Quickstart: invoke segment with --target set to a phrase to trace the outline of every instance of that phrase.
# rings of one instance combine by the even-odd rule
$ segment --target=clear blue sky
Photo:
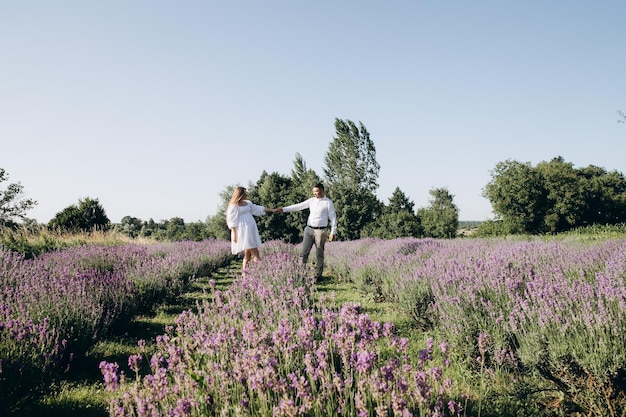
[[[26,216],[47,223],[56,213],[86,197],[99,199],[112,223],[127,215],[158,221],[181,216],[186,222],[201,221],[216,213],[225,187],[257,181],[264,170],[289,176],[297,153],[319,174],[323,175],[324,157],[333,138],[335,117],[365,124],[376,147],[380,168],[378,197],[386,203],[397,186],[420,208],[429,205],[429,189],[447,187],[459,208],[461,221],[493,218],[490,204],[481,194],[496,163],[510,159],[534,164],[560,156],[578,168],[590,165],[626,172],[626,124],[618,124],[617,110],[626,110],[626,1],[296,1],[21,1],[0,2],[0,165],[10,176],[8,183],[21,182],[27,196],[39,202]]]

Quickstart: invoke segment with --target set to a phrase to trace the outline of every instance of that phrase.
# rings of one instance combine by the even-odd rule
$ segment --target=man
[[[313,197],[300,203],[287,206],[276,210],[284,213],[309,209],[309,214],[304,233],[301,252],[301,257],[304,264],[307,262],[313,243],[316,247],[316,281],[321,280],[324,266],[324,248],[326,240],[333,241],[335,237],[337,228],[337,223],[335,210],[333,202],[325,195],[324,187],[320,182],[313,186]],[[330,222],[330,235],[327,235],[327,229]]]

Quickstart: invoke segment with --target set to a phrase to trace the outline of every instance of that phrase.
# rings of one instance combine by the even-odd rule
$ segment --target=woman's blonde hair
[[[230,204],[238,205],[240,203],[239,202],[243,200],[245,196],[247,191],[245,187],[240,186],[235,189],[235,190],[230,200]]]

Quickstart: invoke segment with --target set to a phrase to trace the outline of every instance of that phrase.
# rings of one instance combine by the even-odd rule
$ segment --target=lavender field
[[[516,398],[523,416],[538,404],[545,406],[544,412],[558,415],[623,416],[626,412],[626,239],[617,239],[583,243],[575,239],[558,241],[472,240],[434,240],[401,239],[393,241],[365,240],[333,244],[328,252],[328,263],[337,275],[353,281],[363,289],[395,302],[423,329],[447,341],[456,361],[466,361],[462,372],[476,372],[481,376],[467,394],[480,404],[489,401],[493,406],[504,394]],[[485,384],[501,389],[485,392]]]
[[[102,362],[101,366],[107,389],[117,394],[110,404],[110,414],[116,416],[200,416],[223,415],[282,416],[305,415],[309,416],[404,415],[459,415],[460,405],[450,397],[452,382],[447,376],[449,345],[429,338],[413,362],[408,339],[395,334],[394,324],[373,322],[357,304],[349,303],[338,309],[329,308],[324,297],[317,294],[312,271],[302,265],[293,246],[271,242],[264,246],[265,258],[251,267],[224,292],[215,291],[212,301],[207,301],[195,312],[186,312],[180,315],[175,326],[157,340],[157,352],[149,357],[140,354],[129,357],[127,364]],[[151,372],[147,375],[141,375],[142,361],[148,361]]]
[[[626,416],[626,238],[584,242],[576,239],[555,240],[475,239],[440,240],[408,239],[385,240],[369,239],[328,244],[326,260],[330,286],[315,284],[310,267],[301,266],[296,247],[275,241],[263,244],[263,259],[222,291],[212,281],[207,289],[210,296],[182,314],[154,341],[138,340],[138,352],[121,362],[101,361],[100,366],[111,416],[296,416]],[[185,290],[185,285],[199,274],[210,275],[213,267],[230,261],[227,242],[155,246],[85,247],[50,254],[28,261],[5,251],[0,258],[3,286],[0,323],[1,395],[10,399],[32,376],[42,380],[71,364],[71,357],[141,310],[149,309],[151,304]],[[338,303],[333,293],[323,289],[333,287],[348,288],[411,323],[398,329],[395,322],[375,322],[359,302]]]
[[[111,246],[90,244],[44,254],[34,259],[26,259],[17,253],[0,249],[0,410],[9,411],[19,406],[20,400],[28,399],[30,394],[51,383],[71,366],[74,357],[83,355],[93,344],[105,338],[116,328],[123,328],[133,315],[149,311],[153,306],[181,293],[193,277],[209,274],[231,259],[229,243],[214,240],[199,243],[191,242],[143,245],[128,244]]]

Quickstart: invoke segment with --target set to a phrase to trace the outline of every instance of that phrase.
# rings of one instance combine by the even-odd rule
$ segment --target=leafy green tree
[[[178,217],[174,217],[167,221],[166,220],[165,236],[167,241],[178,241],[186,239],[185,231],[186,233],[186,226],[183,218]]]
[[[209,230],[206,223],[200,221],[187,223],[185,228],[184,239],[198,242],[207,239],[211,237],[209,234]]]
[[[579,170],[579,174],[584,178],[585,207],[582,225],[603,224],[617,224],[626,221],[626,180],[623,174],[616,171],[607,172],[605,169],[594,166],[589,166]]]
[[[333,139],[325,156],[325,163],[324,174],[329,187],[340,184],[344,187],[359,190],[365,190],[375,193],[378,187],[377,183],[380,167],[376,159],[376,149],[365,126],[359,121],[359,128],[350,120],[343,120],[336,118],[335,123],[336,135]]]
[[[175,217],[169,220],[165,220],[160,223],[155,223],[152,218],[147,222],[135,217],[129,216],[124,216],[120,223],[114,226],[114,230],[133,238],[140,236],[145,237],[150,237],[158,240],[177,241],[187,240],[200,241],[214,236],[210,236],[208,225],[202,221],[187,223],[181,218]]]
[[[230,240],[230,230],[226,221],[226,213],[229,202],[236,188],[239,184],[229,185],[219,193],[221,203],[216,214],[213,216],[209,216],[207,220],[207,227],[209,236],[220,239]],[[248,185],[247,189],[251,189],[250,185]]]
[[[367,225],[376,221],[382,215],[383,205],[372,192],[365,190],[360,190],[337,183],[331,188],[326,187],[327,194],[334,204],[337,216],[337,240],[355,240],[360,238],[365,235],[363,232]]]
[[[505,227],[502,220],[493,220],[490,219],[480,222],[476,230],[475,235],[477,237],[488,237],[503,236],[509,234],[508,228]]]
[[[23,197],[23,187],[19,182],[17,183],[9,184],[5,190],[0,190],[0,226],[8,226],[12,227],[16,226],[15,220],[20,219],[24,221],[26,212],[34,207],[37,203],[37,201]],[[0,183],[8,180],[9,176],[5,169],[0,168]]]
[[[397,186],[389,200],[389,204],[381,209],[383,214],[376,218],[376,220],[369,223],[365,226],[361,235],[363,237],[375,237],[385,239],[393,239],[403,237],[422,237],[423,231],[420,220],[414,212],[414,203]]]
[[[208,236],[218,239],[230,240],[230,232],[226,222],[225,213],[218,212],[217,214],[208,217],[206,222],[207,224],[207,230]]]
[[[139,236],[144,237],[154,237],[154,235],[155,231],[159,228],[158,224],[151,218],[149,220],[142,223],[142,226],[140,231]]]
[[[292,184],[289,198],[292,203],[296,203],[304,200],[312,196],[312,189],[315,184],[321,181],[320,178],[314,170],[308,168],[305,161],[299,153],[297,153],[294,160],[294,165],[291,172],[291,178]]]
[[[566,163],[561,156],[546,162],[538,163],[535,169],[541,177],[547,194],[545,210],[543,210],[544,224],[540,231],[547,233],[556,233],[570,229],[582,223],[586,205],[584,191],[584,180],[574,168],[572,163]]]
[[[446,188],[437,188],[430,191],[432,197],[429,207],[418,209],[417,215],[420,219],[424,231],[424,235],[428,237],[439,238],[455,238],[459,223],[458,218],[458,209],[453,201],[453,197]]]
[[[375,192],[378,187],[377,181],[380,167],[376,159],[376,149],[365,126],[360,122],[358,128],[355,123],[349,120],[346,121],[336,118],[335,123],[336,135],[333,139],[325,156],[325,163],[324,172],[326,180],[325,186],[327,194],[333,201],[337,212],[338,230],[338,239],[343,240],[359,239],[362,232],[369,223],[374,221],[382,214],[383,204],[375,197]]]
[[[142,220],[138,218],[130,216],[124,216],[119,223],[114,226],[114,230],[118,232],[126,235],[132,238],[138,237],[141,232],[143,225]]]
[[[82,232],[103,231],[108,230],[111,224],[104,210],[98,199],[87,198],[79,200],[79,204],[69,206],[60,212],[56,214],[54,218],[47,224],[49,228],[57,229],[70,232]]]
[[[528,163],[522,163],[511,160],[497,163],[495,169],[491,171],[491,180],[483,190],[483,194],[490,202],[497,219],[501,219],[503,223],[502,228],[511,234],[524,233],[541,233],[544,229],[544,218],[547,210],[548,194],[541,175]]]
[[[397,186],[389,200],[389,203],[386,209],[386,212],[399,213],[397,212],[406,211],[412,214],[414,211],[414,202],[409,199],[405,194]]]
[[[35,234],[39,233],[45,229],[45,225],[42,225],[37,222],[37,220],[28,218],[24,218],[20,226],[24,230],[30,233]]]
[[[290,200],[290,195],[292,192],[292,188],[299,189],[299,185],[294,185],[291,178],[275,173],[269,174],[264,171],[255,185],[248,190],[248,197],[253,203],[261,205],[267,208],[276,208],[286,206],[285,202]],[[301,225],[293,222],[300,217],[287,215],[268,213],[256,218],[260,236],[262,241],[275,240],[286,240],[290,242],[294,242],[298,240]]]
[[[151,233],[150,237],[153,239],[160,241],[165,241],[169,240],[167,238],[166,227],[169,222],[169,220],[165,220],[161,223],[156,223],[156,227],[152,229],[151,228]]]
[[[420,220],[415,214],[404,210],[396,212],[389,212],[382,215],[374,222],[369,223],[363,230],[362,237],[374,237],[384,239],[394,239],[404,237],[423,237],[423,231]]]
[[[511,233],[526,233],[530,234],[549,233],[557,233],[594,224],[615,224],[626,221],[626,182],[623,175],[615,171],[608,172],[602,168],[591,166],[575,170],[572,164],[564,161],[562,157],[557,157],[548,162],[540,162],[534,169],[529,163],[523,164],[511,160],[498,164],[492,174],[492,180],[484,190],[484,195],[491,201],[494,212],[502,221],[502,230]]]

